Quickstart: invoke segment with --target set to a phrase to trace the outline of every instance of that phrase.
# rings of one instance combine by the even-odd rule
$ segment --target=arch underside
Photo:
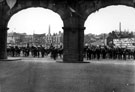
[[[10,10],[8,12],[10,11],[10,13],[8,13],[9,18],[14,14],[23,9],[29,8],[32,7],[41,7],[52,10],[53,11],[59,14],[63,20],[71,16],[71,13],[75,12],[74,11],[79,15],[84,19],[86,20],[89,15],[94,12],[102,8],[112,5],[125,5],[130,7],[134,7],[135,5],[133,1],[134,0],[78,0],[80,1],[76,0],[71,0],[73,1],[67,0],[26,0],[28,1],[22,0],[17,0],[17,1],[14,7]],[[71,8],[75,11],[70,10],[70,9]]]

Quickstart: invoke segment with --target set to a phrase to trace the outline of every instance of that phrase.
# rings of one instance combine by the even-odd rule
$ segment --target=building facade
[[[55,46],[56,47],[60,47],[58,46],[63,45],[63,34],[60,30],[59,33],[54,33],[52,34],[51,35],[50,30],[47,35],[46,34],[44,38],[45,42],[45,46],[49,48],[51,45]]]
[[[32,45],[36,46],[40,46],[41,45],[48,48],[52,45],[56,47],[60,47],[58,46],[63,45],[63,34],[60,30],[59,33],[55,33],[51,34],[50,26],[49,25],[49,29],[47,34],[43,33],[44,34],[35,34],[35,33],[32,35],[28,35],[24,33],[19,33],[11,32],[13,33],[8,33],[7,40],[7,44],[10,45],[26,46],[28,43],[31,47]]]
[[[7,44],[8,46],[14,44],[15,44],[15,39],[13,35],[13,33],[8,33],[7,38]]]

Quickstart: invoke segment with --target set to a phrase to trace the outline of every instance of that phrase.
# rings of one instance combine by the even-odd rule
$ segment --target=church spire
[[[49,24],[48,34],[51,35],[51,28]]]
[[[119,24],[119,30],[121,33],[121,21]]]

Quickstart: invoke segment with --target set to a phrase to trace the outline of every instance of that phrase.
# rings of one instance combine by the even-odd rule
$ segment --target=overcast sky
[[[41,8],[29,8],[24,10],[23,10],[19,12],[12,16],[8,24],[9,30],[8,32],[15,32],[31,34],[35,33],[39,34],[44,33],[48,33],[49,25],[51,26],[51,33],[58,33],[59,31],[63,31],[62,26],[63,28],[63,22],[58,14],[53,12],[53,11],[47,9]],[[88,18],[85,23],[86,31],[85,29],[85,34],[92,33],[94,34],[107,33],[111,32],[113,30],[118,30],[119,28],[119,24],[121,21],[122,29],[122,30],[126,30],[133,31],[135,32],[135,9],[131,7],[123,6],[108,6],[110,7],[103,8],[96,12],[91,14]]]
[[[63,28],[63,22],[60,16],[56,13],[48,9],[40,8],[29,8],[24,10],[23,10],[19,12],[12,16],[8,24],[9,29],[10,27],[9,32],[15,31],[13,32],[17,32],[31,34],[35,33],[37,34],[48,33],[49,26],[50,24],[51,33],[58,33],[59,31],[63,31],[62,26]]]
[[[117,6],[111,6],[104,8],[103,8],[98,11],[94,13],[89,16],[85,23],[85,27],[86,27],[85,33],[91,33],[89,32],[96,34],[104,33],[108,33],[112,31],[113,30],[119,30],[119,24],[121,21],[121,27],[123,31],[125,30],[134,31],[135,33],[135,9],[131,7],[124,6],[120,6],[121,5]]]

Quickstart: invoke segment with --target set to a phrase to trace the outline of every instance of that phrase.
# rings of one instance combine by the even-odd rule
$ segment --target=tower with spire
[[[50,24],[48,30],[48,35],[51,35],[51,29]]]
[[[51,26],[49,24],[48,30],[47,39],[47,43],[46,44],[50,45],[52,43],[52,39],[51,30]]]
[[[121,35],[121,21],[119,24],[119,30],[120,32],[119,37],[120,43],[120,47],[122,47]]]
[[[121,34],[121,21],[119,24],[119,30]]]

